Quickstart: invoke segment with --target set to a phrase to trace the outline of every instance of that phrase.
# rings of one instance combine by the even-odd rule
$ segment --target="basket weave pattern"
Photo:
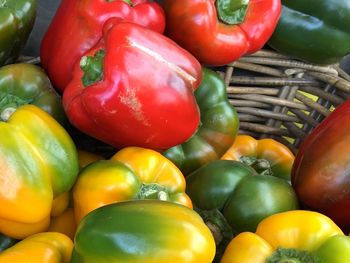
[[[350,97],[350,76],[337,65],[321,66],[304,63],[272,51],[262,50],[254,54],[245,56],[237,61],[227,65],[218,71],[225,80],[230,103],[236,108],[240,121],[240,133],[251,135],[256,138],[262,138],[267,137],[275,139],[286,145],[295,153],[303,138],[339,105]]]

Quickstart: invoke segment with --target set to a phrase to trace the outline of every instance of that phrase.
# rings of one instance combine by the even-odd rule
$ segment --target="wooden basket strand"
[[[226,82],[229,101],[237,110],[240,120],[240,133],[248,134],[258,138],[273,138],[288,146],[295,154],[303,138],[339,105],[350,97],[350,76],[337,65],[321,66],[298,61],[273,51],[263,50],[246,56],[218,70]]]

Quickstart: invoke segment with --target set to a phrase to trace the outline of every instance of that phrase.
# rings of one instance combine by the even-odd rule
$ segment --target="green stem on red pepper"
[[[123,0],[123,1],[132,7],[133,6],[133,2],[130,0]],[[116,0],[106,0],[106,2],[113,2]]]
[[[94,84],[99,81],[103,79],[103,60],[105,56],[105,52],[102,48],[100,51],[96,52],[94,56],[83,56],[80,62],[80,66],[84,73],[82,80],[84,86],[87,87]]]
[[[219,20],[220,20],[225,23],[231,25],[235,25],[244,22],[245,16],[246,15],[250,0],[217,0],[216,3],[216,7]]]
[[[132,7],[133,6],[133,2],[130,0],[123,0],[123,1]]]

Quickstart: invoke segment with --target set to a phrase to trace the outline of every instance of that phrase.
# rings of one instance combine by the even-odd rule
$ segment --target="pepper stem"
[[[232,25],[240,24],[240,23],[244,22],[245,17],[247,12],[250,0],[216,0],[215,3],[216,3],[216,7],[219,20],[227,24]]]
[[[271,256],[266,259],[266,263],[313,263],[315,262],[312,257],[310,253],[307,251],[295,249],[282,248],[278,248]]]
[[[26,100],[22,99],[21,98],[11,94],[8,94],[0,92],[0,121],[7,121],[16,110],[18,108],[23,105],[28,104],[29,104],[33,101],[30,100]]]
[[[82,80],[84,87],[87,87],[94,84],[99,81],[103,79],[103,60],[105,56],[105,51],[102,49],[97,52],[96,52],[94,56],[85,56],[81,58],[80,63],[80,67],[84,73]]]
[[[261,175],[266,175],[273,176],[273,174],[270,163],[265,159],[259,159],[255,157],[251,157],[243,156],[239,158],[239,161],[249,166],[250,166]]]
[[[158,184],[154,183],[155,184],[142,184],[142,185],[139,191],[136,196],[136,199],[154,199],[158,200],[167,201],[169,200],[169,194],[166,188]]]
[[[195,207],[196,212],[200,215],[205,223],[212,233],[216,244],[216,253],[214,262],[219,262],[228,244],[232,239],[234,235],[233,231],[231,227],[228,223],[226,219],[219,210],[215,209],[211,210],[202,210]]]
[[[133,2],[130,0],[123,0],[123,1],[132,7],[133,6]]]
[[[132,7],[133,5],[133,4],[132,0],[123,0],[123,1]],[[106,2],[113,2],[116,0],[106,0]]]

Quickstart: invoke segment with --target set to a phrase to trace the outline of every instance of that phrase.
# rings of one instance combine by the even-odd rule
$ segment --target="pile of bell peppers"
[[[42,40],[39,65],[16,62],[34,25],[38,3],[34,0],[9,0],[0,3],[0,145],[0,263],[15,262],[43,263],[164,262],[189,263],[280,262],[343,263],[350,257],[350,237],[344,235],[350,232],[349,149],[350,99],[340,106],[306,137],[295,157],[286,146],[271,138],[260,139],[239,134],[239,117],[226,93],[227,85],[218,72],[218,66],[234,62],[242,56],[258,51],[266,44],[295,58],[318,64],[336,63],[350,51],[350,35],[347,26],[350,15],[350,4],[345,0],[300,1],[274,0],[62,0]],[[108,157],[81,149],[73,134],[76,129],[83,135],[111,146],[116,151]]]

